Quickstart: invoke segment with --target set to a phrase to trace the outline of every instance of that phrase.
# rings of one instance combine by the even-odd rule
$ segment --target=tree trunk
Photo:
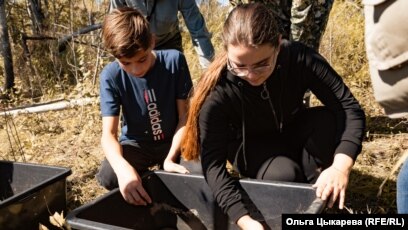
[[[30,0],[28,1],[29,7],[29,11],[31,15],[31,18],[33,26],[33,33],[35,34],[39,34],[42,32],[43,28],[44,14],[42,13],[41,4],[41,0]]]
[[[9,91],[14,85],[14,77],[13,66],[11,49],[8,31],[7,25],[6,14],[6,9],[5,2],[4,0],[0,0],[0,45],[1,49],[0,50],[4,60],[5,80],[4,91]]]

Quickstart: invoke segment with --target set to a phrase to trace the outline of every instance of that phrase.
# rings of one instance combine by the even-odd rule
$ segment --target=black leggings
[[[269,137],[262,140],[256,139],[247,141],[246,146],[246,163],[244,159],[242,151],[235,158],[234,165],[242,175],[252,178],[268,180],[296,182],[305,182],[312,183],[316,181],[321,171],[331,165],[334,157],[334,151],[339,142],[339,138],[344,126],[341,122],[337,122],[334,115],[324,107],[313,107],[300,112],[295,121],[285,127],[282,134],[273,137]]]

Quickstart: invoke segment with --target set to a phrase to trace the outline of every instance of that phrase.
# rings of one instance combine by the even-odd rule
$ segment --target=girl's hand
[[[243,230],[264,230],[264,229],[263,225],[259,222],[253,219],[248,215],[244,215],[246,216],[242,216],[237,222],[237,225]]]
[[[339,198],[339,209],[343,209],[344,205],[346,189],[348,184],[349,176],[349,171],[344,171],[335,167],[334,165],[333,165],[323,171],[313,186],[317,188],[316,191],[316,196],[324,200],[328,199],[328,208],[332,208],[335,201]]]

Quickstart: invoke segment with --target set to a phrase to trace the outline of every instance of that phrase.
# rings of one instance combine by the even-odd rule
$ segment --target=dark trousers
[[[141,175],[147,171],[151,167],[157,165],[162,168],[163,162],[167,155],[170,148],[171,143],[158,144],[156,143],[138,143],[131,141],[125,141],[121,143],[123,153],[123,157],[135,168],[139,175]],[[118,187],[118,180],[116,175],[106,157],[102,162],[99,171],[96,176],[96,178],[100,185],[104,187],[109,190],[111,190]]]
[[[165,42],[161,44],[156,44],[155,50],[173,49],[175,49],[181,52],[183,52],[182,41],[181,33],[179,32],[172,37],[172,38]]]
[[[247,140],[245,155],[245,160],[241,150],[234,158],[234,165],[239,172],[244,176],[258,179],[297,182],[306,182],[313,183],[320,174],[321,170],[330,166],[333,161],[335,149],[339,142],[339,134],[344,128],[344,124],[336,121],[335,116],[324,107],[313,107],[300,112],[295,121],[283,127],[283,132],[275,136],[262,139],[256,138]]]

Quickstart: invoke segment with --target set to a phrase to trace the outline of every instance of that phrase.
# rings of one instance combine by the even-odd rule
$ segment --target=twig
[[[17,148],[19,152],[22,157],[24,162],[26,162],[25,155],[24,151],[23,150],[19,136],[17,131],[16,126],[13,119],[11,119],[11,124],[13,129],[14,127],[14,131],[15,135],[13,135],[14,140],[17,146]]]
[[[16,155],[16,151],[14,150],[13,145],[12,139],[13,139],[17,146],[17,149],[20,153],[22,157],[24,162],[26,162],[25,156],[24,153],[18,133],[14,122],[12,118],[7,114],[5,114],[4,118],[5,120],[6,132],[12,155],[14,159],[14,161],[17,161]],[[4,113],[6,113],[6,110],[4,106],[3,108]],[[13,131],[13,127],[14,129],[14,134]]]
[[[101,28],[103,24],[99,23],[97,24],[91,25],[84,28],[82,28],[75,32],[60,39],[59,38],[58,47],[59,52],[63,52],[66,48],[66,46],[70,40],[71,41],[74,38],[82,34],[84,34]]]
[[[403,120],[401,121],[394,126],[390,128],[394,129],[401,125],[405,125],[408,124],[408,120]]]
[[[354,7],[358,10],[362,10],[362,7],[361,7],[356,3],[354,1],[348,0],[344,3],[349,4]]]
[[[95,87],[96,82],[96,78],[98,73],[100,58],[100,46],[98,46],[97,49],[96,61],[94,75],[93,74],[92,86]]]
[[[389,177],[393,175],[405,161],[408,156],[408,150],[405,150],[404,154],[403,154],[394,166],[391,171],[388,175],[383,181],[379,188],[379,190],[377,194],[377,197],[380,197],[382,193],[383,188],[385,184],[389,178]]]

